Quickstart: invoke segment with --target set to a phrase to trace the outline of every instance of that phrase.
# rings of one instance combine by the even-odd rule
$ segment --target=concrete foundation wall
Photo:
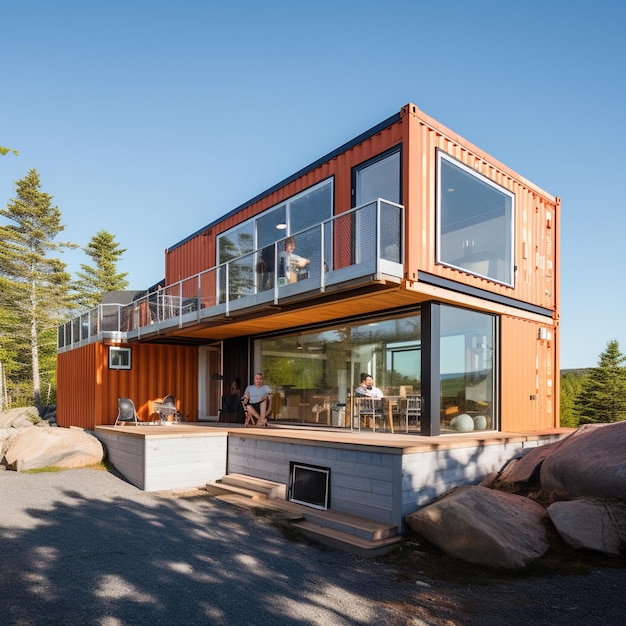
[[[183,436],[169,437],[165,435],[135,437],[124,434],[119,435],[103,430],[97,430],[94,434],[104,445],[109,459],[116,469],[132,484],[145,491],[154,491],[199,486],[221,479],[226,472],[227,433],[217,433],[210,436]]]

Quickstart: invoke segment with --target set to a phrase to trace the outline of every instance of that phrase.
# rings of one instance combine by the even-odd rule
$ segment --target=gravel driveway
[[[88,469],[52,473],[28,474],[0,471],[0,620],[3,625],[155,624],[338,625],[348,624],[423,625],[582,624],[626,624],[626,569],[602,569],[586,575],[524,579],[484,586],[453,584],[426,578],[423,574],[400,571],[390,559],[363,560],[346,553],[287,539],[272,521],[195,492],[154,494],[140,491],[112,473]]]

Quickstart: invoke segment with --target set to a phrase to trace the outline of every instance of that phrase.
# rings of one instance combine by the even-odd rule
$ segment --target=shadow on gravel
[[[110,473],[97,471],[98,493],[89,490],[90,470],[73,470],[52,475],[21,475],[10,471],[0,474],[0,503],[11,490],[18,490],[27,505],[13,508],[8,503],[0,519],[0,576],[4,589],[0,597],[2,624],[234,624],[319,624],[430,623],[410,619],[404,602],[398,603],[398,590],[383,563],[357,560],[346,553],[289,542],[270,521],[207,497],[175,497],[171,494],[148,494],[122,482]],[[68,473],[78,472],[85,487],[72,475],[74,488],[66,487]]]

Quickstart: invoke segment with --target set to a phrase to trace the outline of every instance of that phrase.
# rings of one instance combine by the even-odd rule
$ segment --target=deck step
[[[286,485],[281,483],[239,474],[228,474],[216,483],[226,487],[236,487],[263,494],[269,499],[280,499],[284,500],[286,497]]]
[[[292,526],[297,529],[304,535],[324,545],[344,550],[361,557],[369,558],[383,555],[389,552],[394,546],[402,541],[402,537],[398,535],[377,540],[368,540],[350,533],[313,523],[306,520],[297,521],[292,522]]]
[[[236,495],[242,496],[251,501],[258,501],[267,499],[266,493],[239,487],[232,485],[224,485],[218,482],[205,485],[205,490],[210,494],[215,496]]]
[[[308,507],[304,507],[306,510],[305,517],[308,522],[321,526],[350,534],[369,541],[379,541],[394,537],[398,534],[395,525],[388,524],[342,512],[339,512],[331,509],[327,510],[319,510]]]
[[[224,475],[221,480],[206,485],[205,490],[218,499],[233,505],[252,509],[259,508],[269,510],[288,522],[303,535],[315,540],[322,544],[345,550],[362,557],[378,556],[385,553],[402,540],[395,526],[381,522],[330,509],[321,510],[286,500],[286,485],[239,474]]]

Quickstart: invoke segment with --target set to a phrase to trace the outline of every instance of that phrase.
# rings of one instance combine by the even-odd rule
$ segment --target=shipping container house
[[[273,424],[318,430],[356,428],[354,392],[362,372],[370,373],[387,398],[378,428],[424,436],[464,432],[540,432],[558,428],[559,265],[560,200],[544,191],[408,103],[394,115],[165,250],[165,279],[128,303],[103,304],[58,328],[58,423],[91,429],[116,422],[118,396],[133,398],[140,418],[149,421],[154,401],[173,393],[186,422],[217,421],[231,381],[238,378],[245,387],[260,370],[273,391]],[[419,416],[409,418],[407,398],[419,396]]]

